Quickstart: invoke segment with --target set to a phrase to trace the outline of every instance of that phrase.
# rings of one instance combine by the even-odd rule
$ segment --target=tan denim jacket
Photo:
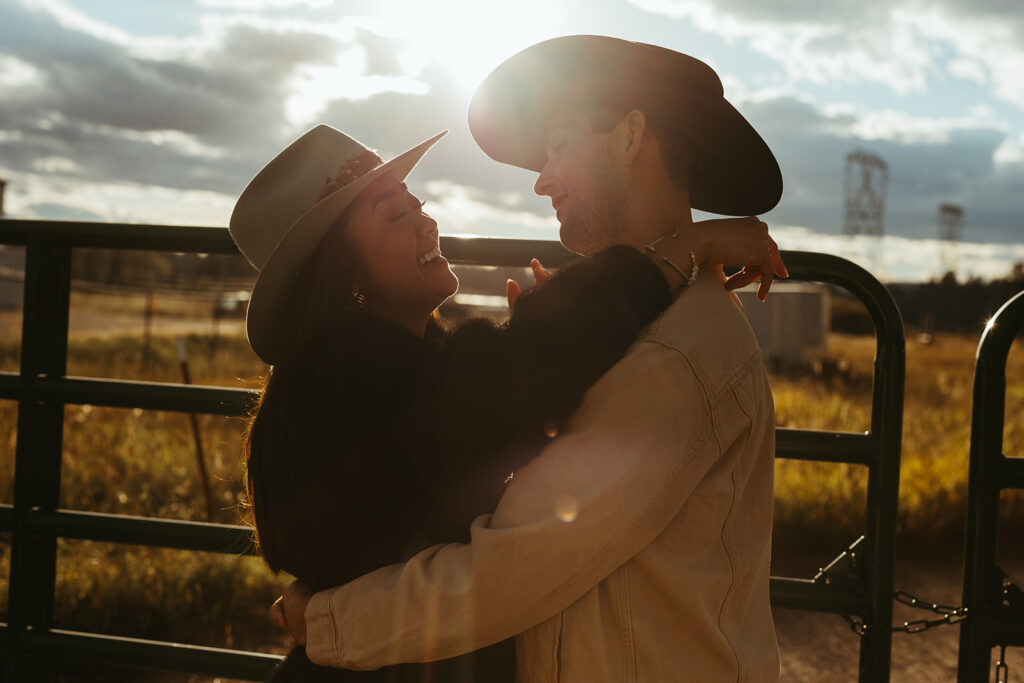
[[[779,674],[778,650],[769,603],[769,577],[774,437],[773,403],[759,349],[742,312],[721,285],[720,273],[708,272],[682,294],[621,361],[591,388],[573,419],[537,459],[516,474],[495,511],[474,521],[470,543],[433,546],[403,564],[385,567],[338,588],[317,593],[307,606],[308,654],[315,663],[368,670],[396,662],[434,660],[462,654],[516,634],[518,679],[525,682],[777,681]]]

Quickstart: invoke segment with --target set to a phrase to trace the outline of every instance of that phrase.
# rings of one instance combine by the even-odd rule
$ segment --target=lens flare
[[[557,517],[562,521],[568,524],[574,522],[578,514],[578,505],[576,499],[572,496],[568,494],[560,494],[555,501],[555,512]]]

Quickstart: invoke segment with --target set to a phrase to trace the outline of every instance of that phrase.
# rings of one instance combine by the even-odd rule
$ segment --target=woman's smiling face
[[[439,252],[437,221],[422,211],[422,203],[392,173],[386,173],[371,183],[353,203],[346,230],[350,243],[358,250],[363,266],[363,274],[357,286],[367,297],[367,308],[377,314],[402,324],[417,334],[422,334],[431,313],[457,290],[458,282],[447,261]]]

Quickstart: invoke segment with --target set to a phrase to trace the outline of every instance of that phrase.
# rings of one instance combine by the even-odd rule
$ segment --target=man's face
[[[552,118],[548,131],[547,161],[534,186],[536,194],[550,197],[560,224],[560,240],[566,248],[580,254],[589,255],[620,242],[625,226],[627,198],[625,169],[612,153],[613,132],[594,133],[588,121],[582,114],[562,113]]]

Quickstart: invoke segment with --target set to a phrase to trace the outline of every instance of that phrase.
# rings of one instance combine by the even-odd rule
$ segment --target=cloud
[[[533,195],[534,174],[492,161],[481,152],[471,137],[466,120],[470,94],[461,89],[446,70],[438,68],[425,68],[418,78],[428,87],[425,94],[383,92],[362,100],[336,99],[322,111],[323,120],[333,123],[371,147],[379,147],[385,158],[396,155],[440,130],[449,129],[449,133],[424,159],[416,170],[414,178],[447,180],[457,185],[477,188],[497,202],[500,195],[511,191],[521,193],[525,209],[539,215],[550,214],[550,206],[547,201]]]
[[[460,76],[418,53],[397,35],[384,35],[370,19],[349,13],[338,21],[318,21],[278,0],[210,0],[198,32],[184,37],[133,36],[48,0],[38,3],[0,2],[0,83],[6,98],[0,113],[0,175],[9,178],[8,211],[27,217],[97,216],[129,222],[225,224],[235,197],[257,170],[312,122],[325,120],[390,158],[444,128],[452,132],[423,159],[410,178],[410,187],[425,200],[445,232],[549,238],[557,233],[549,202],[533,194],[534,174],[492,162],[476,147],[465,122],[469,96]],[[725,73],[728,94],[770,144],[782,165],[786,189],[781,205],[766,217],[772,226],[800,226],[830,248],[849,249],[840,236],[844,157],[859,148],[885,157],[891,171],[886,213],[887,232],[894,240],[935,239],[937,205],[949,201],[966,207],[965,239],[973,243],[1020,242],[1017,202],[1024,187],[1024,134],[1006,124],[991,107],[975,106],[958,116],[911,114],[890,106],[872,109],[861,102],[819,103],[798,92],[797,81],[840,83],[870,80],[903,92],[916,92],[938,77],[1001,84],[1009,72],[993,66],[985,45],[947,34],[949,18],[967,12],[966,33],[977,38],[972,26],[997,21],[999,13],[991,5],[976,12],[949,2],[911,22],[904,1],[893,10],[888,2],[778,2],[770,11],[754,0],[721,0],[713,5],[692,0],[634,0],[648,8],[675,14],[767,55],[787,73],[768,90]],[[993,42],[1013,42],[1014,21]],[[908,241],[885,243],[905,248]]]
[[[147,41],[89,19],[51,0],[40,4],[0,3],[0,83],[25,85],[5,90],[5,105],[0,111],[0,164],[6,174],[39,172],[42,163],[52,175],[86,182],[105,181],[236,194],[255,171],[299,132],[288,120],[287,106],[305,69],[331,66],[339,51],[360,49],[360,38],[348,29],[350,44],[340,43],[327,33],[296,23],[279,27],[257,18],[206,20],[202,34],[183,39],[154,39],[160,49],[147,50]]]
[[[1016,263],[1024,263],[1024,245],[989,242],[972,243],[968,242],[951,243],[934,238],[920,239],[889,235],[879,238],[868,236],[823,235],[801,227],[783,225],[773,228],[773,235],[783,250],[799,250],[837,254],[862,266],[881,280],[903,282],[927,280],[940,277],[953,267],[960,278],[976,277],[990,279],[1005,277]]]
[[[769,3],[753,0],[629,0],[634,5],[647,11],[689,21],[703,31],[741,42],[783,67],[789,84],[805,82],[823,86],[862,83],[880,84],[899,94],[925,92],[931,82],[939,82],[948,76],[983,83],[990,81],[997,96],[1024,109],[1024,89],[1019,88],[1019,74],[1024,72],[1024,17],[1016,0],[991,0],[987,2],[948,0],[925,3],[921,0],[839,0],[830,3],[817,0],[794,0],[783,3]]]
[[[1022,225],[1017,216],[1014,197],[1019,196],[1024,165],[1020,152],[1021,140],[1009,140],[1001,125],[981,118],[912,117],[898,112],[856,112],[849,109],[833,113],[795,96],[778,95],[767,99],[746,101],[740,108],[774,149],[783,171],[785,187],[782,203],[768,215],[776,223],[806,226],[823,233],[839,233],[842,220],[844,159],[849,152],[862,149],[882,157],[888,164],[890,177],[885,216],[887,233],[926,240],[936,235],[936,207],[943,202],[957,203],[967,210],[966,240],[1019,242]]]
[[[41,218],[55,220],[97,220],[128,223],[226,226],[234,201],[234,196],[207,190],[142,187],[134,182],[100,181],[96,182],[72,180],[43,171],[26,173],[17,172],[7,175],[8,185],[5,200],[5,210],[9,215],[21,218]]]
[[[641,9],[689,21],[703,31],[721,36],[730,41],[741,41],[783,67],[789,83],[807,82],[819,85],[835,85],[859,82],[882,83],[900,94],[924,90],[927,78],[935,72],[931,53],[921,41],[917,27],[913,22],[894,21],[882,0],[863,2],[820,2],[807,0],[782,3],[763,3],[746,0],[729,0],[711,3],[705,0],[629,0]]]
[[[923,143],[951,144],[956,136],[963,130],[989,130],[1001,134],[1008,132],[1008,125],[991,117],[983,107],[973,115],[958,117],[930,117],[918,116],[896,109],[881,109],[868,111],[861,115],[852,127],[852,132],[863,140],[889,140],[908,144]]]
[[[300,7],[307,7],[315,9],[329,8],[335,4],[335,0],[196,0],[200,6],[212,9],[219,9],[249,11],[262,11],[270,9],[280,9]]]
[[[0,113],[0,174],[10,179],[8,210],[27,216],[101,214],[112,220],[140,220],[146,222],[227,222],[225,208],[260,167],[310,124],[323,119],[392,156],[439,130],[451,127],[452,133],[422,165],[416,177],[473,185],[474,201],[500,200],[514,186],[530,195],[531,176],[491,162],[474,146],[465,123],[469,93],[458,87],[447,71],[421,62],[409,73],[401,58],[402,44],[395,38],[377,35],[354,20],[321,25],[298,19],[278,21],[251,15],[213,15],[203,18],[201,33],[181,39],[157,38],[154,45],[50,1],[40,4],[0,3],[0,83],[13,86]],[[198,210],[189,204],[199,197],[215,210]],[[141,211],[146,196],[152,199],[150,215]],[[112,197],[126,205],[117,209]],[[452,196],[443,205],[462,200]]]
[[[982,85],[988,82],[988,73],[981,63],[975,60],[958,57],[950,60],[947,64],[947,69],[951,75],[966,80],[972,81]]]
[[[428,212],[438,221],[441,232],[448,234],[469,234],[495,236],[507,236],[511,234],[530,239],[555,240],[558,234],[558,223],[550,209],[543,215],[522,209],[522,194],[507,192],[496,195],[471,186],[459,185],[446,180],[435,180],[425,183],[425,193],[434,199],[427,207]]]

